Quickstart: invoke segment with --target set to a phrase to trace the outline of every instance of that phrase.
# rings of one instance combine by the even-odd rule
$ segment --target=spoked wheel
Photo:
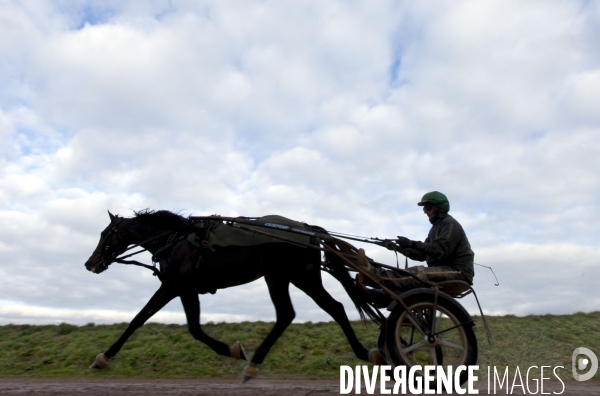
[[[473,322],[470,316],[458,302],[446,294],[439,292],[436,307],[434,302],[435,296],[434,290],[428,289],[421,289],[408,292],[401,296],[412,317],[401,304],[397,304],[387,320],[385,336],[386,340],[385,345],[388,354],[395,365],[405,365],[408,371],[414,365],[424,366],[429,365],[446,367],[451,365],[454,371],[460,365],[470,366],[476,364],[477,358],[477,343],[473,328]],[[462,371],[460,378],[461,385],[467,380],[468,375],[467,371]],[[417,373],[422,376],[422,372]]]

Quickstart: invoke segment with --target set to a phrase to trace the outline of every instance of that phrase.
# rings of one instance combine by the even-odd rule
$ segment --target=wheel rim
[[[458,318],[443,306],[438,305],[434,316],[433,313],[433,303],[424,302],[410,306],[410,311],[421,324],[423,329],[433,328],[433,335],[428,336],[421,329],[414,326],[409,319],[409,314],[405,310],[396,323],[394,339],[399,356],[405,364],[410,367],[414,365],[442,365],[455,367],[467,364],[468,352],[468,339],[464,325]]]

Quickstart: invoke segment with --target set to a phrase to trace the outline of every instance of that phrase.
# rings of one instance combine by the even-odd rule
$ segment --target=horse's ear
[[[109,216],[111,220],[111,222],[115,220],[114,219],[117,217],[115,216],[109,211],[108,212]]]

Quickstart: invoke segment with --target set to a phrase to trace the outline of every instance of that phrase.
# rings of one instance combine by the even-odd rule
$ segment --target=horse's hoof
[[[380,353],[378,349],[374,349],[368,352],[368,361],[373,364],[376,365],[381,365],[381,361],[382,362]]]
[[[101,353],[96,356],[96,360],[95,361],[90,367],[90,369],[105,369],[109,366],[110,359],[107,359],[103,352]]]
[[[237,341],[231,346],[230,347],[230,356],[235,359],[238,360],[247,360],[247,357],[244,349],[239,341]]]
[[[243,370],[243,381],[244,383],[253,378],[257,376],[259,370],[256,363],[255,363],[250,362]]]
[[[243,383],[245,383],[254,377],[244,376],[243,377]]]

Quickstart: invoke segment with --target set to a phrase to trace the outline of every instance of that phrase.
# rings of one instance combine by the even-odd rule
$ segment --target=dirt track
[[[90,380],[80,379],[19,379],[0,379],[0,395],[26,395],[95,396],[118,395],[132,396],[177,395],[220,395],[265,396],[288,395],[294,396],[321,395],[339,395],[340,385],[338,381],[280,380],[256,379],[244,384],[237,380],[153,380],[121,379]],[[571,382],[566,384],[566,390],[562,394],[568,396],[600,396],[600,382],[585,382],[581,383]],[[545,392],[561,392],[562,386],[558,383],[551,383],[549,387],[544,389]],[[487,394],[483,383],[479,394]],[[514,394],[524,394],[516,388]],[[498,390],[498,394],[507,394],[502,390]],[[379,394],[379,389],[377,385],[375,394]],[[362,394],[367,394],[363,387]]]
[[[134,396],[175,395],[230,395],[253,396],[300,395],[328,395],[339,394],[339,382],[333,381],[306,381],[264,380],[256,379],[246,384],[242,384],[240,380],[145,380],[111,379],[102,380],[66,379],[1,379],[0,384],[0,395],[28,395],[95,396],[118,395]]]

